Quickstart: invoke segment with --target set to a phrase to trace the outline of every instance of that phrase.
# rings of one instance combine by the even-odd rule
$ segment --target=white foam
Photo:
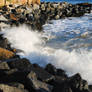
[[[90,29],[92,29],[92,13],[90,14],[86,14],[82,17],[76,17],[78,18],[72,17],[68,18],[59,20],[52,20],[50,24],[46,24],[42,27],[44,27],[44,31],[53,35],[59,35],[57,36],[65,35],[66,32],[71,33],[79,34],[87,31],[90,26]]]
[[[22,49],[22,50],[26,52],[24,53],[28,52],[27,53],[34,51],[37,51],[39,49],[35,48],[40,45],[42,42],[40,38],[40,34],[39,33],[30,31],[24,24],[23,26],[17,27],[19,28],[15,27],[11,28],[7,30],[5,29],[4,31],[5,33],[4,37],[7,37],[10,42],[11,44],[12,42],[12,47],[16,47],[18,49]],[[30,47],[30,52],[29,50]]]
[[[51,63],[57,67],[57,68],[61,68],[65,70],[70,77],[71,75],[76,73],[80,73],[84,79],[85,79],[90,83],[88,84],[92,84],[92,51],[86,51],[85,49],[81,50],[78,52],[77,52],[74,50],[70,52],[65,50],[60,49],[56,50],[48,47],[44,47],[43,45],[43,41],[41,39],[41,34],[40,36],[37,32],[33,32],[26,27],[24,26],[23,26],[16,28],[16,27],[6,30],[3,31],[4,35],[4,37],[8,38],[8,39],[14,48],[20,49],[24,52],[23,53],[19,53],[19,54],[21,57],[25,57],[29,59],[32,63],[37,63],[42,66],[44,66],[49,63]]]

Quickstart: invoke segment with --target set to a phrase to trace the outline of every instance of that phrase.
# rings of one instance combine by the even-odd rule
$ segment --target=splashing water
[[[36,32],[34,32],[30,30],[25,26],[21,26],[16,28],[16,27],[8,29],[3,30],[4,36],[4,37],[8,38],[8,39],[14,48],[20,49],[24,52],[22,53],[18,53],[21,57],[25,57],[29,59],[32,63],[36,63],[42,66],[44,66],[49,63],[51,63],[57,67],[57,68],[61,68],[65,70],[68,75],[70,76],[73,74],[78,73],[82,74],[80,75],[90,83],[88,84],[92,84],[92,50],[90,49],[91,50],[86,49],[89,45],[88,46],[84,48],[80,48],[79,44],[83,43],[84,46],[86,43],[85,39],[86,40],[90,40],[92,41],[91,35],[91,31],[87,31],[89,27],[89,25],[92,25],[92,23],[88,21],[88,16],[84,16],[84,17],[78,19],[74,18],[62,20],[52,21],[52,24],[48,24],[44,25],[44,35],[47,35],[47,37],[50,33],[50,36],[56,36],[53,38],[54,37],[49,38],[49,42],[48,40],[45,44],[42,39],[41,39],[43,35]],[[85,34],[87,35],[89,36],[83,38],[81,35]],[[58,47],[58,44],[61,47],[57,48],[53,48],[55,47]],[[78,30],[78,24],[80,25]],[[67,50],[71,48],[73,49],[71,50]],[[77,45],[75,44],[78,42],[79,42]],[[79,46],[77,49],[76,51],[76,48],[78,46]],[[60,23],[57,22],[60,21]],[[68,24],[72,23],[71,24],[71,25]],[[57,26],[57,27],[55,26],[56,24]],[[77,32],[76,33],[76,34],[73,33]],[[59,43],[59,44],[57,43],[58,41]],[[89,33],[84,33],[87,32]],[[86,30],[83,30],[84,29]],[[76,31],[77,30],[79,31]],[[91,45],[91,42],[90,43]]]

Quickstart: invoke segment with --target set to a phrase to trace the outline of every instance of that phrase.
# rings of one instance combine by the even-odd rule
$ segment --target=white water
[[[77,51],[74,49],[73,48],[71,52],[67,50],[63,49],[63,47],[59,48],[60,49],[55,49],[52,47],[48,47],[41,38],[43,35],[36,32],[34,32],[30,30],[25,26],[20,26],[22,27],[13,28],[5,30],[3,30],[4,36],[4,37],[8,38],[8,39],[12,45],[12,47],[19,49],[20,49],[24,52],[20,53],[18,53],[21,57],[25,57],[29,59],[32,63],[37,63],[42,66],[44,66],[49,63],[51,63],[57,67],[57,68],[61,68],[65,70],[68,75],[70,76],[76,73],[80,73],[82,77],[83,78],[87,80],[89,84],[92,84],[92,50],[80,49]],[[56,37],[57,37],[57,35],[60,29],[61,30],[66,28],[64,27],[67,27],[68,23],[68,21],[66,26],[65,26],[56,27],[56,28],[52,25],[50,26],[53,26],[55,30],[57,30],[57,32],[55,31],[53,31]],[[48,31],[47,29],[48,33],[50,32],[52,37],[52,33],[53,32]],[[73,26],[68,27],[70,28],[72,27],[72,30],[74,26]],[[74,21],[72,20],[72,24],[75,24],[73,23]],[[83,20],[82,23],[84,23]],[[50,27],[49,25],[48,29]],[[87,25],[86,28],[88,27]],[[68,46],[67,43],[66,45]],[[54,38],[50,38],[52,39]],[[46,32],[46,29],[45,30]],[[47,33],[46,34],[47,36]],[[62,36],[62,33],[61,34]]]

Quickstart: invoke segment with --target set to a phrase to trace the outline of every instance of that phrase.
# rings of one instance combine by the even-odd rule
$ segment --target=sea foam
[[[41,38],[42,35],[36,32],[34,32],[31,30],[30,30],[25,26],[21,26],[19,27],[15,27],[8,29],[3,30],[4,36],[6,38],[7,38],[14,48],[19,49],[23,51],[22,53],[17,53],[22,57],[24,57],[29,59],[31,63],[36,63],[44,67],[46,64],[50,63],[54,65],[58,68],[60,68],[64,69],[69,76],[70,76],[76,73],[80,73],[83,78],[87,80],[89,84],[92,84],[92,50],[88,51],[84,49],[78,51],[74,50],[73,50],[70,52],[61,48],[62,49],[57,49],[57,50],[43,45],[46,43],[43,44],[43,40]]]

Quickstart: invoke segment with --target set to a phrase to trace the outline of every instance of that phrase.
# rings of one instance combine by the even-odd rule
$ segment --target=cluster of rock
[[[67,17],[78,17],[84,15],[86,13],[90,13],[92,9],[92,5],[87,3],[81,4],[77,4],[73,5],[66,2],[58,2],[60,3],[52,2],[54,3],[47,2],[43,2],[39,5],[35,5],[37,4],[31,5],[11,5],[13,4],[5,6],[4,6],[0,8],[0,26],[5,26],[3,27],[13,25],[19,26],[17,25],[21,24],[25,24],[30,25],[33,29],[42,30],[42,25],[44,25],[48,20],[52,20],[59,19]]]
[[[31,64],[27,59],[23,58],[24,59],[17,58],[15,59],[11,59],[11,60],[6,62],[4,61],[2,62],[1,60],[0,65],[0,92],[92,92],[92,85],[88,85],[87,81],[82,79],[80,75],[81,74],[75,74],[74,76],[70,77],[68,77],[62,69],[56,69],[53,65],[49,64],[44,68],[41,67],[36,64]]]
[[[4,39],[2,34],[0,34],[0,92],[92,92],[92,85],[88,85],[87,81],[82,79],[80,75],[81,74],[75,74],[74,76],[70,77],[67,76],[64,70],[60,69],[56,69],[53,65],[49,64],[44,68],[43,68],[36,64],[30,64],[32,63],[28,60],[24,58],[21,59],[17,54],[16,56],[17,50],[12,48],[11,48],[10,44],[6,38],[5,37]],[[80,16],[86,13],[90,13],[92,8],[92,5],[90,4],[78,4],[74,5],[66,3],[67,2],[61,3],[47,3],[43,2],[45,3],[41,3],[41,5],[33,5],[35,6],[29,5],[31,6],[23,5],[14,5],[4,6],[0,8],[0,27],[7,27],[15,25],[18,26],[21,24],[26,24],[30,26],[34,29],[40,30],[42,29],[42,25],[46,23],[48,20],[64,18],[67,17]]]
[[[21,59],[17,54],[16,56],[16,49],[11,48],[9,43],[4,37],[3,39],[3,35],[0,35],[0,92],[92,92],[92,85],[88,85],[87,81],[81,78],[80,74],[76,74],[71,77],[68,77],[66,73],[63,69],[57,69],[52,65],[51,64],[45,65],[47,66],[43,68],[36,64],[30,64],[32,63],[28,60],[24,58]]]

